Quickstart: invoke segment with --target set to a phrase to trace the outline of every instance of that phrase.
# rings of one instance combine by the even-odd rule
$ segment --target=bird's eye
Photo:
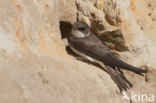
[[[85,31],[85,28],[81,27],[78,29],[81,31]]]

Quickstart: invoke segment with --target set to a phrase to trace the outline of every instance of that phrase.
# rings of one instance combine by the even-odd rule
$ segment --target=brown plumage
[[[138,74],[142,75],[142,73],[146,73],[147,71],[133,66],[126,63],[121,60],[112,53],[109,48],[102,43],[90,30],[89,26],[86,23],[78,21],[79,22],[75,22],[73,26],[71,35],[68,39],[68,43],[69,42],[71,48],[74,48],[74,51],[78,51],[77,54],[81,56],[83,56],[78,53],[81,53],[93,59],[101,62],[105,65],[106,65],[107,69],[108,70],[106,70],[117,85],[122,92],[123,88],[125,91],[128,87],[125,80],[123,80],[120,74],[116,71],[116,67],[132,71]],[[78,35],[81,34],[81,36]]]

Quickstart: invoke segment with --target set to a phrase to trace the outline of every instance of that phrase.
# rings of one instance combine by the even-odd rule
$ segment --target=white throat
[[[90,32],[89,32],[86,34],[85,34],[80,31],[76,30],[72,30],[72,35],[74,35],[74,36],[79,38],[83,38],[90,35]]]

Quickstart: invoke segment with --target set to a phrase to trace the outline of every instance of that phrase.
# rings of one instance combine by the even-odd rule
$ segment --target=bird
[[[112,79],[117,85],[117,86],[120,90],[121,91],[125,90],[128,91],[126,90],[132,87],[128,85],[128,81],[122,78],[121,73],[118,72],[116,68],[119,68],[131,71],[141,75],[144,75],[142,74],[147,72],[147,71],[136,67],[129,64],[125,62],[120,59],[114,54],[110,51],[112,50],[110,49],[100,41],[96,35],[92,32],[88,24],[82,21],[75,21],[72,26],[70,35],[68,38],[69,48],[70,46],[71,50],[79,56],[82,57],[91,62],[99,64],[100,66],[104,68],[105,71],[109,74]]]

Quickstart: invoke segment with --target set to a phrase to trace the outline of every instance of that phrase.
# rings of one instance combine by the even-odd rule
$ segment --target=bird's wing
[[[83,38],[79,38],[72,36],[71,35],[68,39],[70,45],[80,52],[81,52],[86,55],[95,59],[101,61],[106,65],[108,65],[113,68],[118,67],[132,71],[138,74],[145,73],[148,71],[144,70],[143,70],[139,68],[137,68],[124,62],[114,55],[107,46],[106,46],[93,34],[90,35],[90,36]]]
[[[111,53],[109,49],[110,48],[105,47],[99,40],[96,40],[96,38],[92,39],[94,38],[78,39],[76,38],[71,36],[69,39],[69,44],[73,47],[71,48],[75,48],[73,50],[79,54],[81,54],[77,52],[82,52],[82,53],[95,59],[98,59],[100,61],[102,61],[103,57],[105,58],[104,55],[107,55],[108,52],[108,54]],[[123,78],[115,69],[116,68],[112,68],[112,67],[107,65],[107,66],[102,63],[104,62],[95,62],[97,63],[109,74],[112,79],[116,84],[117,86],[120,90],[121,91],[129,89],[131,87],[133,87],[124,79]],[[100,59],[101,57],[101,60]]]
[[[111,52],[109,48],[102,43],[95,35],[91,34],[90,36],[83,38],[79,38],[72,36],[70,36],[68,40],[70,45],[72,45],[72,47],[73,47],[77,50],[83,53],[88,56],[100,61],[101,61],[106,65],[110,65],[108,66],[114,67],[118,64],[120,63],[117,63],[121,61],[117,59],[115,55]]]
[[[89,36],[85,38],[77,38],[73,36],[71,36],[68,38],[69,44],[77,50],[85,54],[86,55],[98,60],[102,61],[102,60],[106,54],[107,55],[109,53],[111,53],[109,49],[109,48],[102,44],[102,43],[96,36],[92,35]]]

